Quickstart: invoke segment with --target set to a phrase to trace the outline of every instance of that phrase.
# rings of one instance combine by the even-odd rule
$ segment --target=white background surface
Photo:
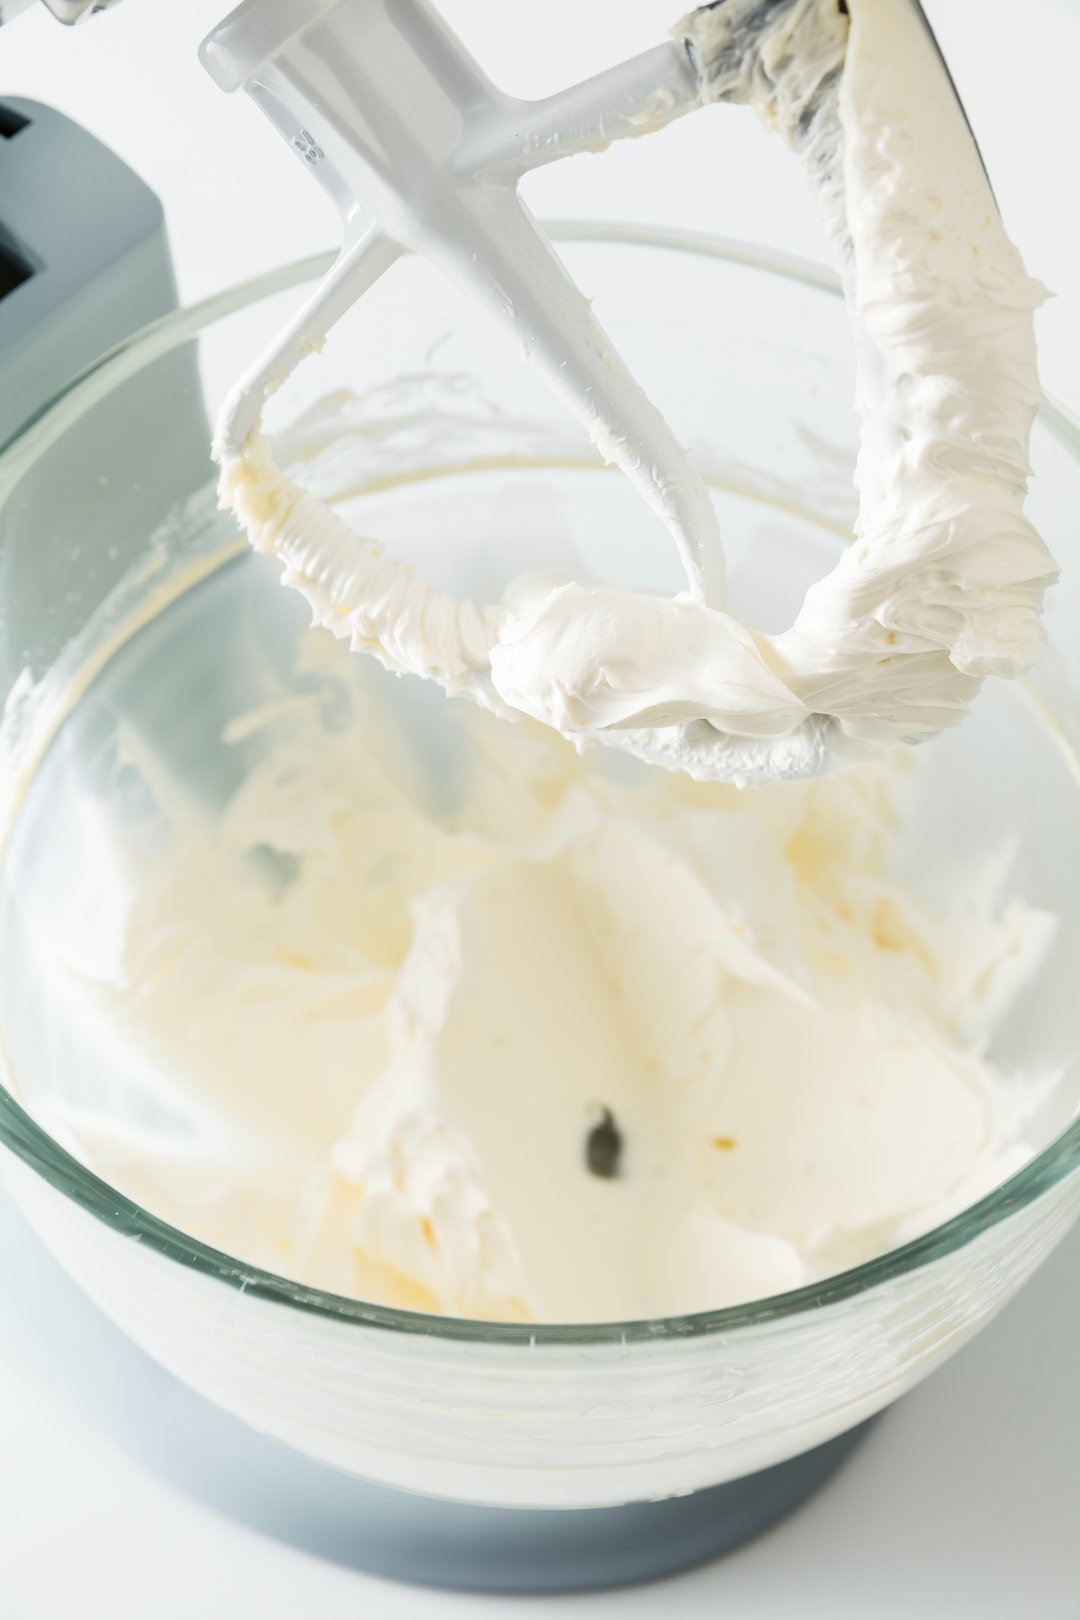
[[[433,1594],[385,1584],[300,1554],[216,1515],[147,1474],[73,1406],[15,1324],[34,1270],[24,1246],[16,1291],[7,1293],[0,1255],[0,1620],[164,1620],[241,1615],[450,1620],[459,1616],[711,1616],[747,1620],[1080,1620],[1080,1234],[1076,1234],[993,1327],[885,1420],[829,1488],[774,1534],[718,1565],[639,1592],[530,1602]],[[326,201],[251,107],[220,95],[194,59],[198,39],[219,19],[221,0],[131,0],[70,34],[35,12],[0,33],[0,92],[37,97],[74,116],[126,158],[164,199],[182,298],[188,301],[334,240],[336,223]],[[1074,407],[1080,405],[1080,211],[1075,204],[1080,125],[1074,75],[1080,52],[1078,0],[925,0],[984,151],[1004,215],[1030,266],[1059,295],[1039,316],[1044,383]],[[559,165],[530,178],[527,196],[539,213],[653,220],[706,229],[821,258],[824,248],[794,167],[743,115],[710,110],[649,141]],[[521,94],[540,94],[656,41],[679,6],[658,0],[446,0],[444,9],[500,83]],[[66,1294],[52,1282],[51,1332],[63,1333]]]

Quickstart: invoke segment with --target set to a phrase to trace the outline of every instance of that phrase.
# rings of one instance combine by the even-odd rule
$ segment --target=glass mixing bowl
[[[69,1011],[54,957],[93,949],[104,927],[99,874],[68,815],[74,787],[91,790],[118,725],[143,727],[212,801],[227,774],[218,742],[223,722],[258,695],[257,665],[294,637],[304,615],[215,510],[206,423],[225,387],[326,263],[296,264],[156,324],[110,354],[24,427],[0,458],[0,593],[5,843],[0,875],[0,1017],[7,1069],[0,1110],[3,1183],[68,1273],[141,1347],[213,1401],[311,1457],[370,1480],[467,1502],[532,1507],[595,1507],[681,1495],[780,1463],[847,1431],[894,1400],[977,1332],[1047,1256],[1080,1210],[1080,1093],[1075,986],[1080,959],[1080,712],[1071,694],[1080,601],[1075,572],[1051,596],[1053,651],[1029,684],[989,686],[966,726],[924,751],[925,788],[904,849],[911,882],[929,894],[954,861],[1011,839],[1022,894],[1061,917],[1054,953],[998,1031],[993,1057],[1033,1075],[1065,1070],[1034,1116],[1039,1152],[1020,1172],[965,1212],[903,1248],[797,1292],[690,1317],[585,1326],[490,1325],[380,1308],[296,1284],[190,1239],[105,1183],[47,1123],[68,1107],[124,1114],[144,1107],[137,1074]],[[407,260],[372,293],[272,403],[270,426],[290,421],[335,387],[363,387],[355,422],[367,469],[340,498],[352,521],[449,584],[489,592],[523,566],[572,566],[634,583],[678,585],[673,551],[620,477],[606,470],[523,365],[477,326],[427,266]],[[853,515],[852,363],[843,309],[829,274],[736,245],[610,225],[558,230],[568,261],[643,383],[708,471],[726,535],[736,607],[777,628],[841,545]],[[1033,514],[1060,558],[1074,562],[1073,515],[1080,509],[1080,435],[1060,410],[1044,408],[1035,434]]]

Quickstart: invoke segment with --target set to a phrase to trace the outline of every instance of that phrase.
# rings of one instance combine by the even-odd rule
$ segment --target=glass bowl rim
[[[51,1137],[0,1081],[0,1142],[39,1177],[114,1233],[183,1266],[265,1301],[360,1327],[464,1343],[540,1348],[557,1345],[598,1346],[726,1335],[784,1321],[840,1303],[953,1254],[1047,1192],[1080,1165],[1080,1116],[1009,1178],[964,1211],[894,1250],[798,1289],[741,1304],[693,1314],[597,1323],[506,1323],[438,1316],[378,1305],[308,1286],[246,1263],[192,1237],[150,1213],[96,1175]],[[11,480],[81,414],[140,369],[227,315],[323,274],[336,255],[327,252],[289,263],[164,316],[121,342],[79,373],[0,446],[0,502]],[[618,221],[548,220],[544,225],[553,239],[586,244],[652,248],[738,265],[839,297],[839,282],[830,268],[781,252],[704,233]],[[1080,462],[1080,422],[1058,402],[1048,401],[1040,409],[1040,423]]]

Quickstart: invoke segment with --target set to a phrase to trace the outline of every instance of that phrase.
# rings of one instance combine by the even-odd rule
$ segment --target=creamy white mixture
[[[689,595],[673,597],[567,576],[523,576],[493,605],[455,601],[391,558],[277,471],[258,432],[222,466],[221,493],[256,545],[281,557],[285,580],[306,595],[319,622],[393,669],[421,674],[504,715],[527,714],[580,741],[616,746],[694,776],[742,781],[798,777],[933,735],[961,718],[986,675],[1014,676],[1029,668],[1042,649],[1041,601],[1055,566],[1024,514],[1030,425],[1039,398],[1032,315],[1043,296],[1005,233],[973,141],[918,10],[904,0],[851,0],[849,17],[834,0],[727,0],[693,13],[681,26],[703,99],[748,103],[801,153],[816,203],[835,245],[857,351],[861,447],[856,475],[861,504],[854,539],[829,575],[810,590],[790,630],[772,637]]]
[[[144,1127],[96,1114],[64,1120],[92,1167],[154,1211],[236,1256],[338,1291],[409,1308],[502,1319],[589,1320],[700,1310],[786,1290],[879,1253],[970,1203],[1029,1157],[1023,1122],[1039,1087],[1014,1085],[980,1055],[1004,1004],[1036,964],[1052,932],[1050,920],[1005,896],[1007,861],[924,905],[888,872],[918,775],[900,758],[823,781],[743,792],[576,753],[541,727],[505,726],[465,704],[447,705],[437,724],[453,759],[436,774],[360,663],[314,632],[301,645],[311,690],[235,720],[227,736],[247,772],[222,816],[211,815],[133,736],[122,740],[124,802],[138,772],[161,825],[131,838],[120,810],[94,809],[94,865],[107,872],[115,907],[78,989],[94,1019],[118,1035],[154,1106]]]
[[[705,602],[566,577],[524,576],[487,607],[439,594],[279,473],[258,433],[222,467],[221,496],[340,640],[479,702],[445,711],[456,764],[439,787],[351,660],[316,635],[303,643],[310,670],[332,684],[236,720],[228,733],[247,771],[223,818],[209,817],[129,738],[126,757],[155,800],[165,836],[151,856],[106,821],[101,846],[117,899],[114,953],[81,988],[187,1128],[167,1133],[87,1116],[65,1122],[94,1167],[153,1210],[235,1255],[346,1294],[434,1312],[526,1321],[621,1319],[706,1309],[788,1290],[884,1251],[962,1209],[1026,1159],[1025,1116],[1039,1088],[1011,1083],[984,1056],[996,1017],[1050,939],[1050,919],[1006,899],[1006,864],[927,906],[890,873],[914,773],[890,751],[958,720],[986,674],[1018,675],[1041,650],[1040,602],[1054,565],[1023,515],[1029,426],[1038,396],[1031,315],[1041,296],[1006,237],[962,118],[913,8],[896,0],[831,0],[729,0],[695,13],[681,28],[704,99],[748,102],[798,148],[838,251],[859,356],[860,513],[853,541],[783,635],[769,637]],[[684,774],[647,773],[601,753],[583,760],[543,727],[502,725],[482,709],[637,753]],[[875,754],[878,761],[820,782],[780,782]],[[765,782],[754,794],[686,775]]]

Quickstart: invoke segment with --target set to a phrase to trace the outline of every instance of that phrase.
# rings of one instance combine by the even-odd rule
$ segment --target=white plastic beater
[[[222,89],[246,88],[335,202],[345,223],[342,254],[312,297],[227,396],[215,436],[224,496],[256,543],[275,552],[324,625],[395,670],[422,674],[503,714],[531,714],[577,740],[615,746],[692,776],[742,781],[811,776],[899,743],[917,742],[960,720],[985,675],[1022,674],[1042,649],[1041,599],[1054,565],[1023,515],[1028,434],[1037,399],[1032,312],[1041,295],[1005,234],[966,118],[917,0],[713,0],[682,21],[673,40],[545,100],[521,102],[494,86],[426,0],[247,0],[204,41],[201,58]],[[835,246],[858,357],[862,439],[858,541],[810,592],[789,631],[770,637],[725,612],[723,553],[708,491],[622,361],[516,190],[530,168],[652,130],[709,101],[748,102],[800,152],[816,205]],[[456,601],[432,589],[277,471],[257,431],[264,399],[405,249],[424,255],[494,316],[585,425],[601,456],[619,466],[665,522],[681,554],[688,588],[679,598],[534,577],[487,607]],[[870,129],[854,194],[847,148],[863,147]],[[858,71],[848,69],[854,20],[862,27]],[[949,318],[938,340],[925,311],[943,309]],[[923,239],[903,235],[921,215],[930,222]]]
[[[406,249],[422,254],[509,328],[516,343],[580,418],[601,452],[623,470],[677,538],[691,595],[718,604],[723,592],[723,554],[708,492],[670,431],[623,363],[516,189],[521,176],[537,166],[658,127],[698,104],[698,88],[684,46],[672,41],[541,102],[522,102],[495,87],[427,0],[247,0],[203,43],[201,58],[222,89],[245,88],[307,164],[341,211],[346,234],[338,261],[290,325],[244,375],[229,398],[217,435],[222,453],[239,450],[258,418],[266,392],[323,342],[331,327]]]

